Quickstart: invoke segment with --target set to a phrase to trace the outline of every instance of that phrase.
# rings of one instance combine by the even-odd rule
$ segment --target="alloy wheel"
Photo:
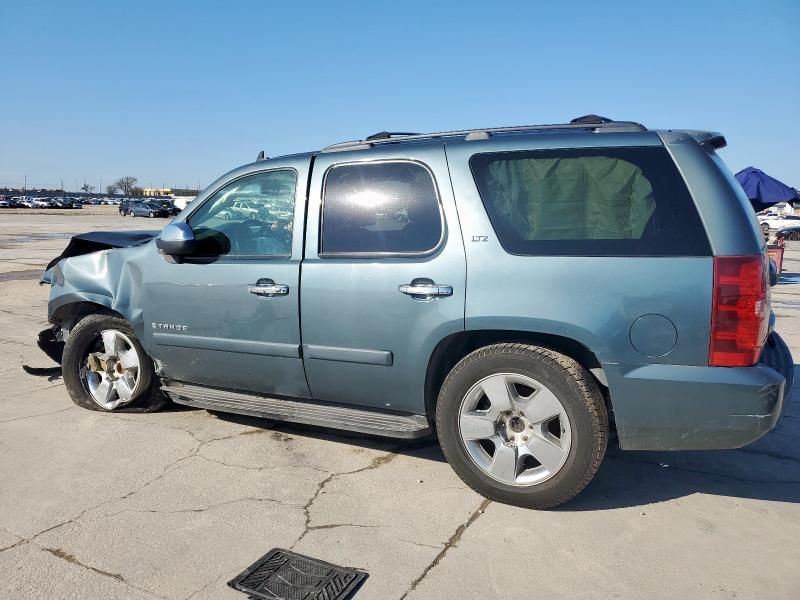
[[[459,412],[459,431],[463,445],[472,461],[488,476],[507,485],[528,486],[541,483],[553,477],[565,464],[571,448],[571,426],[564,407],[552,391],[540,382],[528,376],[511,373],[497,373],[476,382],[463,397]]]
[[[112,410],[132,401],[139,391],[140,377],[140,357],[130,338],[126,334],[114,329],[106,329],[90,347],[81,370],[81,378],[92,399],[105,410]]]

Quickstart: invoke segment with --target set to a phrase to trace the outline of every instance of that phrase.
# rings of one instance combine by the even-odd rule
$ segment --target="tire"
[[[135,218],[136,217],[136,213],[133,211],[129,211],[128,215],[131,217]]]
[[[769,226],[767,223],[762,223],[761,226],[762,231],[765,235],[769,234],[770,227]]]
[[[602,461],[608,441],[608,416],[601,392],[591,375],[575,360],[547,348],[515,343],[503,343],[480,348],[462,359],[449,373],[439,393],[436,411],[436,426],[440,445],[450,465],[463,481],[478,493],[494,501],[526,508],[547,509],[563,504],[579,493],[593,478]],[[496,421],[493,416],[503,408],[503,395],[510,399],[510,411],[503,411]],[[490,401],[485,389],[494,390],[492,396],[502,399]],[[556,411],[558,416],[547,416]]]
[[[161,391],[154,370],[153,362],[145,352],[127,321],[123,319],[105,314],[92,314],[83,318],[72,330],[64,346],[62,364],[62,375],[67,389],[74,403],[83,408],[104,412],[154,412],[166,406],[170,401]],[[103,331],[113,331],[121,334],[118,339],[124,340],[124,352],[134,351],[137,362],[135,385],[128,386],[132,395],[129,400],[123,398],[116,392],[112,392],[111,402],[106,407],[96,401],[91,392],[90,377],[95,381],[102,381],[101,376],[92,374],[88,368],[88,356],[92,351],[105,350],[102,335]],[[119,401],[118,406],[112,406],[114,394]],[[120,366],[119,373],[124,372]]]
[[[149,218],[154,218],[155,216],[156,215],[152,212],[149,213]]]

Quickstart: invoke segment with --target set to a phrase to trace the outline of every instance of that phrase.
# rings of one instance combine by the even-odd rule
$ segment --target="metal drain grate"
[[[227,584],[234,589],[249,594],[251,598],[271,600],[344,600],[350,597],[369,575],[365,572],[355,569],[341,567],[285,550],[276,548],[270,551]]]

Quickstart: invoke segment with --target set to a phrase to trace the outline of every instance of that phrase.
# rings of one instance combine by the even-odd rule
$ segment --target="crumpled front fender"
[[[43,279],[49,280],[52,286],[48,308],[48,317],[51,322],[59,321],[62,316],[69,313],[68,307],[77,303],[90,303],[105,307],[123,316],[131,325],[137,337],[141,337],[143,332],[142,271],[141,266],[144,255],[152,250],[149,243],[138,247],[111,249],[62,259],[45,273]]]

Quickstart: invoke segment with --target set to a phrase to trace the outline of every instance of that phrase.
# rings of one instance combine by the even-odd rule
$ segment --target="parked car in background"
[[[170,216],[168,210],[156,202],[148,201],[136,201],[128,203],[125,214],[132,217],[143,216],[153,218],[158,217],[165,218]],[[122,209],[120,206],[120,212]]]
[[[44,198],[35,198],[32,200],[34,208],[50,208],[55,207],[53,203],[50,199]]]
[[[256,203],[246,200],[234,202],[228,207],[220,211],[219,217],[226,220],[244,220],[258,217],[259,211]]]
[[[163,208],[168,212],[169,216],[174,216],[180,213],[181,209],[178,208],[171,200],[167,199],[157,199],[149,201],[155,204],[157,204]]]
[[[119,214],[123,216],[127,215],[132,204],[138,203],[142,200],[131,200],[126,198],[121,200],[119,206]]]
[[[781,215],[772,213],[774,214],[759,214],[758,219],[761,229],[765,234],[772,230],[777,230],[798,225],[800,225],[800,216],[788,214]]]
[[[82,208],[82,204],[77,198],[65,197],[60,197],[51,199],[52,208],[71,209]]]
[[[0,199],[0,208],[9,208],[12,206],[11,205],[10,201],[4,199]]]
[[[196,197],[184,196],[176,196],[172,200],[175,206],[182,210],[192,202]]]
[[[252,162],[221,177],[157,235],[139,231],[88,235],[51,262],[42,280],[52,285],[47,317],[54,327],[39,334],[42,347],[61,362],[65,386],[76,405],[96,411],[153,411],[173,403],[401,438],[436,435],[447,461],[466,484],[493,501],[545,509],[568,501],[591,481],[602,462],[612,426],[622,450],[703,450],[742,447],[773,429],[784,411],[793,379],[793,358],[772,326],[769,266],[763,237],[744,191],[715,152],[727,144],[722,134],[678,129],[658,130],[590,115],[562,125],[495,128],[420,135],[383,133],[316,151]],[[152,202],[130,205],[145,214]]]

